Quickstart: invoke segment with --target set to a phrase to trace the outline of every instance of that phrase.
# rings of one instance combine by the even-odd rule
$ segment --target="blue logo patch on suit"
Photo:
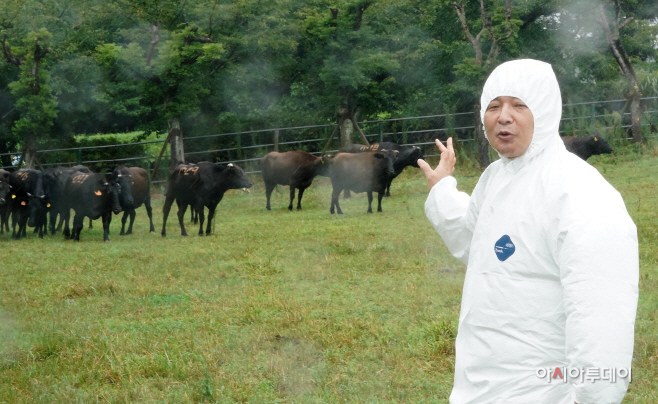
[[[514,254],[515,250],[515,246],[511,239],[508,235],[503,235],[495,244],[494,249],[497,256],[500,261],[504,261]]]

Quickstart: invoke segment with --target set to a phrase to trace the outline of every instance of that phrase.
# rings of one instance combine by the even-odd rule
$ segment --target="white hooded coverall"
[[[457,190],[455,177],[450,176],[439,181],[431,190],[425,205],[426,215],[453,255],[467,265],[456,345],[455,379],[450,404],[498,403],[505,404],[593,404],[620,403],[628,387],[629,377],[620,378],[631,365],[638,291],[639,258],[636,227],[627,212],[620,194],[590,165],[566,149],[558,133],[562,104],[558,83],[550,65],[536,60],[517,60],[502,64],[492,72],[483,89],[481,117],[490,102],[498,96],[517,97],[526,103],[534,118],[534,136],[526,152],[513,160],[502,157],[487,168],[470,196]],[[615,371],[615,380],[602,380]],[[579,377],[559,376],[567,371]]]

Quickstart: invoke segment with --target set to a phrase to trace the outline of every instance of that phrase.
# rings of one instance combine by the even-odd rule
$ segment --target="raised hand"
[[[436,144],[441,153],[440,161],[436,169],[432,169],[430,165],[421,158],[417,162],[419,166],[425,174],[428,186],[430,190],[437,183],[442,179],[453,174],[455,168],[456,158],[452,142],[452,137],[448,138],[446,146],[443,145],[440,140],[435,139]]]

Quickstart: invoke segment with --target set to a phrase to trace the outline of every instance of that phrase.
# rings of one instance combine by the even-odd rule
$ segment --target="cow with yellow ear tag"
[[[65,238],[70,238],[80,242],[80,233],[83,227],[84,217],[89,217],[92,221],[102,217],[104,233],[104,241],[109,242],[109,231],[112,213],[117,214],[121,212],[121,206],[119,202],[120,185],[111,179],[111,174],[106,175],[102,174],[75,172],[67,180],[64,190],[64,199],[66,210],[74,209],[75,213],[72,232],[69,230],[67,217],[64,232]]]
[[[11,210],[12,220],[12,237],[18,239],[26,236],[26,230],[27,226],[35,228],[39,235],[39,237],[43,237],[43,230],[46,218],[45,197],[43,182],[43,175],[41,171],[30,169],[24,169],[11,173],[9,185],[12,187]]]
[[[124,212],[121,220],[122,226],[120,236],[132,234],[133,225],[136,215],[136,209],[144,205],[148,214],[150,225],[150,233],[155,231],[152,218],[152,212],[150,196],[150,183],[147,171],[140,167],[126,167],[122,165],[114,168],[112,171],[112,180],[116,182],[120,185],[119,201]],[[126,222],[129,217],[130,219],[127,231],[125,229]]]

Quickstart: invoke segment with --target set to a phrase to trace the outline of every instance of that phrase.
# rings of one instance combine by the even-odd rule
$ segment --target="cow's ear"
[[[385,157],[382,153],[378,152],[374,154],[374,157],[380,159],[384,159]]]
[[[594,141],[598,141],[598,137],[595,136],[594,139]]]

